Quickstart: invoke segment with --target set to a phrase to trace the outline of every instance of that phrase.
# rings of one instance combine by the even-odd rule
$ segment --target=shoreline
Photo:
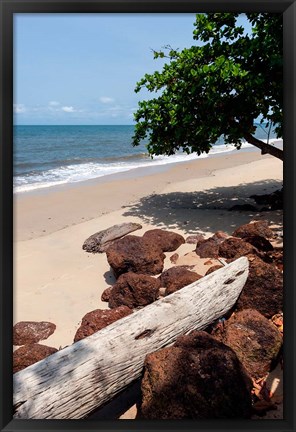
[[[14,192],[14,196],[20,199],[36,195],[50,194],[61,191],[65,191],[73,188],[99,184],[104,183],[110,183],[110,182],[147,176],[152,176],[169,170],[181,164],[188,164],[214,157],[221,157],[236,154],[235,150],[230,150],[219,153],[209,154],[204,157],[194,159],[170,162],[162,164],[150,165],[136,167],[114,173],[78,181],[53,185],[38,188],[26,191]],[[240,153],[249,152],[259,152],[259,150],[254,147],[241,148]]]
[[[243,147],[239,150],[234,149],[221,151],[216,153],[210,153],[205,156],[198,158],[187,160],[176,161],[153,165],[147,165],[139,167],[130,168],[124,171],[120,171],[116,173],[108,174],[101,176],[95,177],[74,182],[64,183],[42,187],[30,190],[18,192],[14,192],[14,196],[20,199],[30,196],[39,195],[65,190],[79,186],[110,182],[110,181],[119,180],[127,178],[132,178],[144,175],[153,175],[156,173],[163,172],[177,165],[186,163],[196,162],[204,159],[220,157],[231,155],[235,155],[239,151],[240,153],[251,152],[256,152],[260,155],[260,150],[250,144],[249,146]],[[283,148],[283,141],[280,139],[276,139],[272,142],[276,147]]]
[[[219,153],[205,158],[151,167],[139,168],[119,173],[75,183],[40,189],[28,192],[14,194],[14,241],[20,241],[27,240],[46,235],[101,216],[112,211],[118,210],[124,206],[140,199],[147,195],[160,193],[167,185],[173,182],[180,182],[194,178],[206,178],[212,176],[216,170],[226,169],[255,162],[260,160],[273,159],[270,155],[261,156],[260,151],[254,148],[248,148],[237,152]],[[51,202],[48,212],[44,210],[47,206]],[[148,180],[149,190],[145,187]]]

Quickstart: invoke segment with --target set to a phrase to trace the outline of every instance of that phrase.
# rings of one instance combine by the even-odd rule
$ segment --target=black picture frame
[[[1,313],[0,350],[1,372],[0,378],[1,386],[0,427],[1,431],[57,431],[118,430],[129,431],[138,430],[147,431],[167,430],[171,431],[184,430],[204,430],[219,431],[234,430],[253,431],[266,430],[292,431],[296,429],[295,414],[295,318],[296,314],[295,301],[295,273],[296,263],[294,249],[296,242],[294,225],[295,215],[295,147],[296,142],[295,129],[295,112],[296,93],[295,89],[296,63],[295,51],[296,13],[295,0],[251,0],[240,2],[236,0],[221,1],[201,0],[196,1],[162,0],[158,1],[112,0],[106,1],[92,0],[84,1],[34,0],[30,1],[18,0],[0,0],[1,58],[1,75],[0,92],[1,98],[0,115],[1,121],[0,132],[1,136],[0,159],[1,167],[0,171],[1,179],[0,185],[1,201],[1,258],[0,262],[1,286]],[[234,420],[204,421],[135,421],[131,420],[117,421],[59,420],[14,420],[12,409],[12,335],[13,283],[13,194],[12,185],[13,161],[13,13],[77,13],[112,12],[116,13],[209,12],[245,12],[249,11],[282,13],[284,22],[284,184],[284,285],[285,289],[284,306],[285,319],[284,346],[285,371],[284,378],[284,420],[266,420],[238,421]]]

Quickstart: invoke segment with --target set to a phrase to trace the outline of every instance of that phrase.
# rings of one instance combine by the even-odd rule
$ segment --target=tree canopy
[[[269,153],[283,160],[283,151],[256,138],[254,120],[260,116],[262,125],[273,130],[278,138],[282,137],[283,129],[283,40],[282,14],[256,13],[247,13],[246,16],[252,28],[252,33],[246,33],[237,20],[240,14],[234,13],[197,14],[193,38],[200,43],[180,51],[167,46],[161,51],[154,51],[154,58],[168,58],[162,70],[144,76],[137,84],[135,91],[139,92],[143,87],[156,94],[152,99],[140,101],[134,116],[136,123],[133,145],[138,145],[142,139],[148,138],[147,151],[152,155],[171,155],[180,150],[190,153],[208,153],[212,145],[223,135],[225,143],[231,143],[240,148],[244,139],[260,148],[263,153]]]

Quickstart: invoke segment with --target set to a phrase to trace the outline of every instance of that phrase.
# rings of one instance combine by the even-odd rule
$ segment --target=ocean
[[[132,147],[131,142],[135,127],[131,125],[107,126],[27,126],[15,125],[14,130],[13,148],[14,152],[14,179],[13,184],[15,193],[22,193],[39,189],[78,182],[143,167],[163,165],[207,157],[207,153],[201,155],[180,153],[172,156],[157,156],[152,159],[148,156],[144,141],[139,147]],[[213,147],[209,154],[230,152],[237,151],[232,145],[224,145],[222,137]],[[267,136],[265,131],[258,127],[255,136],[260,139],[266,140]],[[242,147],[254,147],[245,142]],[[273,140],[276,136],[270,135]]]

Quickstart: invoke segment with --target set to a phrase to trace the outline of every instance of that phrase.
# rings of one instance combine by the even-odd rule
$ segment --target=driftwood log
[[[142,228],[142,225],[137,223],[121,223],[123,224],[118,224],[96,233],[87,238],[84,243],[82,247],[86,252],[93,253],[101,253],[106,252],[107,248],[116,240],[134,231]]]
[[[14,375],[14,419],[76,419],[83,418],[119,393],[141,375],[145,356],[149,353],[173,343],[179,335],[185,334],[194,329],[202,330],[226,313],[235,303],[246,281],[248,274],[248,261],[246,257],[242,257],[237,260],[170,295],[153,303],[138,311],[117,321],[96,333],[30,366]]]

